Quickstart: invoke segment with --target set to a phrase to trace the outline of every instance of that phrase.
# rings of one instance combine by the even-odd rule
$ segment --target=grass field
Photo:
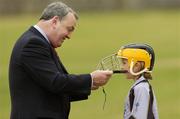
[[[157,97],[160,119],[176,119],[180,118],[180,41],[180,10],[175,10],[171,11],[156,11],[134,12],[121,12],[93,13],[81,13],[77,28],[73,35],[72,39],[66,41],[62,47],[57,50],[63,62],[70,73],[87,73],[94,70],[99,60],[109,54],[116,52],[122,45],[130,43],[147,43],[154,47],[156,55],[156,60],[153,74],[154,80],[151,81]],[[85,101],[72,103],[72,106],[70,115],[70,119],[123,119],[123,103],[129,89],[133,82],[124,79],[124,76],[118,75],[114,75],[109,83],[105,87],[107,94],[107,100],[105,110],[102,109],[104,98],[101,88],[97,91],[93,91],[89,99]],[[10,100],[8,82],[8,67],[9,59],[13,45],[18,37],[31,25],[35,24],[38,18],[37,15],[20,15],[18,16],[6,16],[0,17],[0,90],[0,119],[8,119],[10,111]]]

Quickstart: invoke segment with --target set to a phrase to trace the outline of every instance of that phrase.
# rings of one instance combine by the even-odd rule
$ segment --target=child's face
[[[128,64],[128,60],[123,58],[122,61],[122,70],[126,70],[129,72],[127,73],[126,74],[126,78],[129,79],[135,79],[140,76],[135,76],[130,73],[130,66]],[[142,62],[137,62],[133,67],[133,72],[136,72],[134,73],[138,72],[143,69],[144,65],[144,63]]]
[[[126,74],[126,78],[128,79],[132,79],[132,76],[130,72],[129,73],[129,69],[128,60],[123,58],[122,61],[122,70],[127,70],[128,72]]]

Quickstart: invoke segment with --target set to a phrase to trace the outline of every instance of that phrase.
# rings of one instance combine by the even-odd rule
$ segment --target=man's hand
[[[96,90],[100,87],[98,86],[94,86],[94,84],[91,88],[91,90]]]
[[[93,81],[92,90],[94,89],[94,90],[99,88],[99,86],[102,86],[106,84],[112,75],[114,73],[111,71],[106,70],[106,71],[101,70],[97,70],[93,72],[92,71],[91,76]]]

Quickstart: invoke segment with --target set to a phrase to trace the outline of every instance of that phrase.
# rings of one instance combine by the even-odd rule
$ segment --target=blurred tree
[[[85,11],[89,10],[90,11],[101,10],[105,10],[124,9],[136,9],[155,8],[179,8],[180,6],[180,0],[70,0],[62,0],[60,1],[64,2],[73,8],[79,11]],[[31,12],[29,13],[41,12],[47,4],[53,1],[58,1],[56,0],[0,0],[0,14],[4,14],[27,13]]]
[[[42,9],[51,1],[49,0],[0,0],[0,14],[12,14],[19,13],[17,14],[21,13],[34,12],[42,11]]]

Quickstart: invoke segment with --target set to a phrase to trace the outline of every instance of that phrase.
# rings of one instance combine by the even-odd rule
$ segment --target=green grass
[[[72,39],[66,41],[61,48],[57,50],[63,62],[70,73],[87,73],[94,70],[99,60],[107,55],[118,51],[121,46],[125,44],[138,42],[139,43],[148,43],[154,48],[156,55],[156,61],[153,74],[154,78],[151,82],[155,91],[158,102],[159,114],[161,119],[177,119],[180,115],[180,75],[180,35],[179,33],[180,29],[180,11],[176,10],[177,11],[155,11],[133,12],[121,12],[95,13],[80,13],[80,19],[78,23],[76,31],[73,34]],[[70,119],[123,119],[123,104],[128,91],[133,82],[124,79],[124,76],[115,75],[105,87],[107,94],[107,100],[105,110],[102,110],[104,96],[101,89],[97,91],[93,91],[88,100],[79,102],[72,103],[72,106],[70,115]],[[0,17],[1,20],[0,25],[0,119],[8,119],[10,111],[10,101],[8,81],[8,69],[9,59],[13,45],[18,37],[31,25],[36,24],[38,17],[34,15],[26,16],[20,15],[22,16],[12,16]]]

